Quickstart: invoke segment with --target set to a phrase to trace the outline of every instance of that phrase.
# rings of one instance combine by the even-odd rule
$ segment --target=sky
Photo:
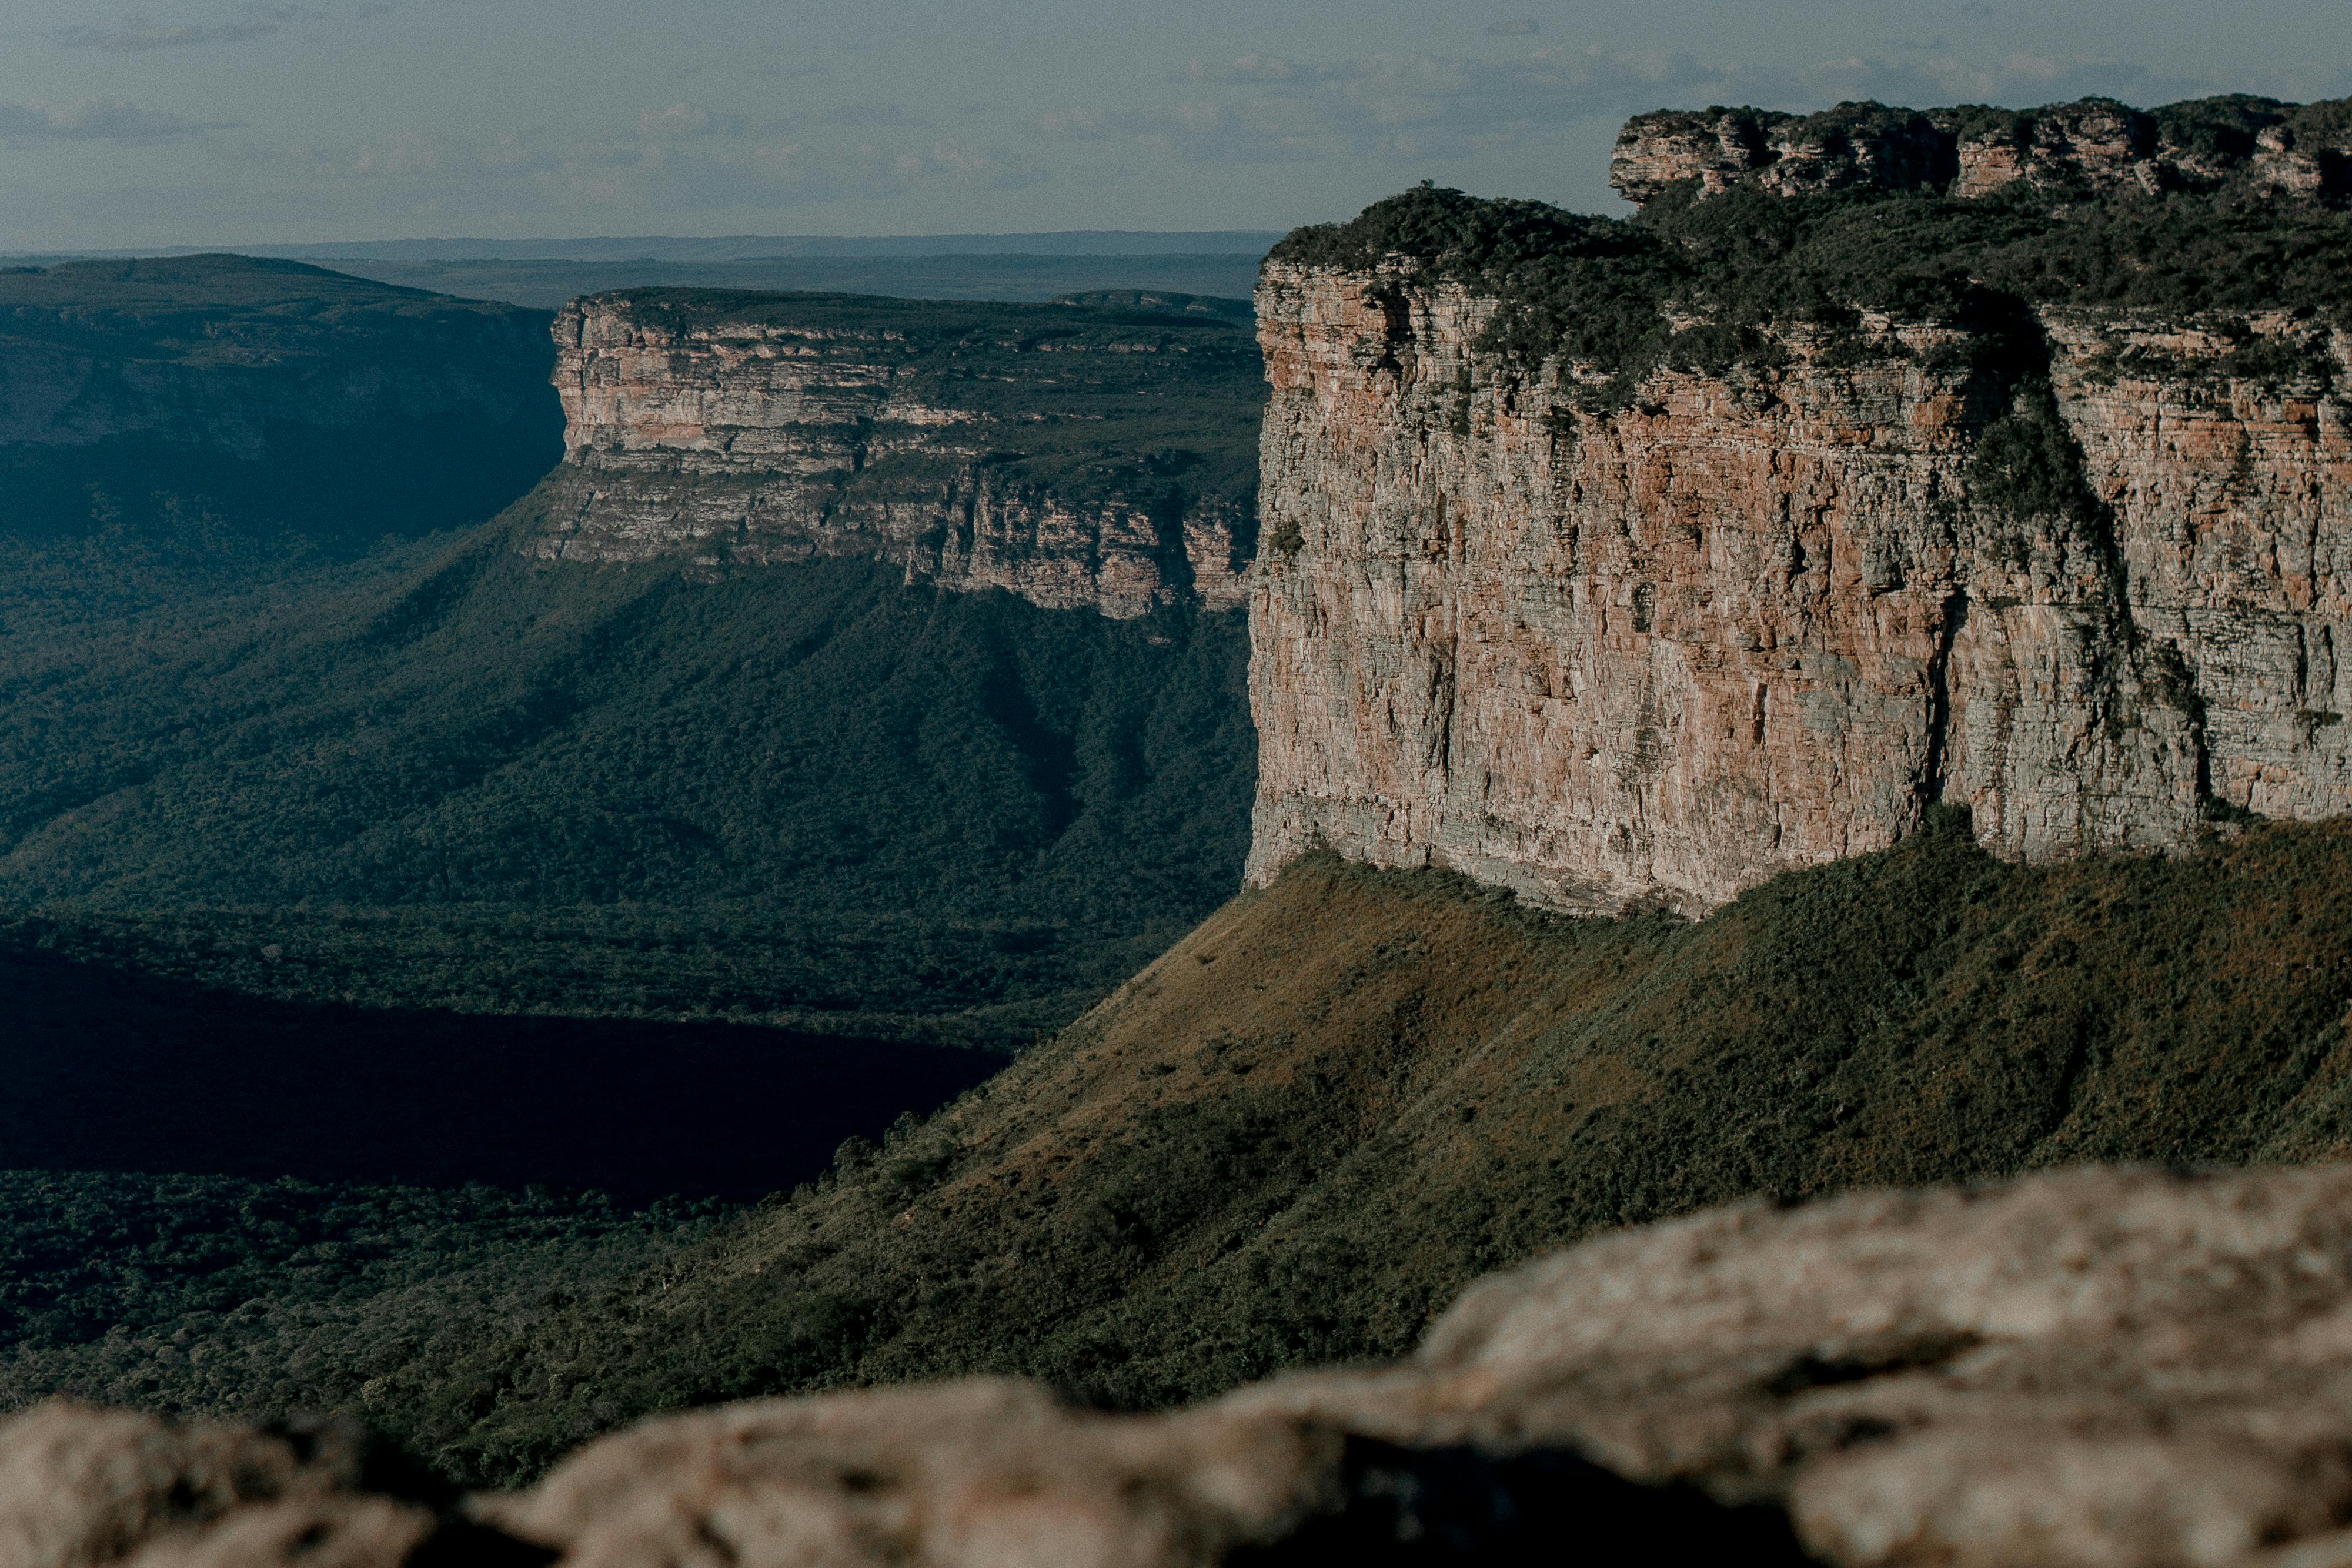
[[[2352,34],[2342,0],[2032,0],[1656,1],[1603,5],[1579,0],[1160,0],[1155,4],[897,0],[335,0],[255,5],[239,0],[0,0],[0,252],[451,236],[1008,232],[1076,229],[1276,229],[1341,217],[1419,180],[1597,211],[1624,210],[1606,186],[1607,151],[1623,116],[1650,108],[1732,103],[1804,110],[1858,97],[1923,107],[1967,100],[2025,107],[2097,92],[2144,105],[2227,90],[2300,99],[2352,95]]]

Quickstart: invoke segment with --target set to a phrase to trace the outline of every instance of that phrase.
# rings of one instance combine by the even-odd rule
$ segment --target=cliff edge
[[[2338,651],[2352,630],[2352,340],[2342,307],[2352,275],[2352,220],[2326,194],[2217,177],[2206,190],[2033,183],[1970,195],[1850,136],[1841,155],[1885,177],[1795,182],[1787,154],[1736,180],[1657,151],[1706,117],[1648,116],[1629,127],[1618,170],[1649,203],[1630,223],[1424,188],[1283,243],[1265,265],[1257,301],[1271,395],[1263,438],[1263,551],[1252,604],[1252,695],[1262,754],[1251,876],[1258,883],[1318,840],[1376,865],[1443,864],[1570,911],[1661,905],[1696,915],[1780,871],[1886,846],[1939,805],[1967,807],[1981,843],[2010,859],[2184,847],[2215,822],[2252,815],[2309,821],[2352,808],[2352,679]],[[1806,123],[1739,110],[1709,114],[1795,138]],[[2342,104],[2280,111],[2293,127],[2341,125]],[[1879,119],[1935,128],[1937,118],[1867,106]]]
[[[1089,607],[1122,619],[1172,602],[1238,607],[1254,538],[1251,438],[1261,392],[1256,352],[1245,327],[1202,312],[1088,304],[1013,306],[711,290],[649,289],[577,299],[556,318],[556,382],[566,418],[565,463],[550,480],[551,523],[529,546],[541,559],[615,562],[671,559],[703,572],[827,555],[872,554],[950,588],[1001,587],[1045,608]]]

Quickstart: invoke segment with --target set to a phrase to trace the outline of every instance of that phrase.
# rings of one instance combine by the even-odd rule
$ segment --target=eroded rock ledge
[[[1001,587],[1047,608],[1090,607],[1120,618],[1174,602],[1237,607],[1254,538],[1254,494],[1245,449],[1260,393],[1257,360],[1245,329],[1211,317],[1076,306],[1023,307],[683,290],[649,290],[576,300],[556,318],[556,383],[566,416],[566,460],[542,490],[549,522],[526,548],[544,559],[612,563],[667,559],[706,572],[836,553],[878,555],[917,580],[963,589]]]
[[[1030,1385],[997,1380],[748,1404],[655,1421],[585,1448],[529,1493],[452,1503],[341,1428],[253,1431],[52,1405],[0,1427],[0,1558],[16,1568],[76,1565],[455,1563],[1136,1565],[1448,1560],[1579,1542],[1633,1559],[1903,1564],[2318,1568],[2352,1560],[2352,1166],[2220,1174],[2094,1168],[1977,1188],[1855,1195],[1789,1211],[1754,1201],[1594,1240],[1478,1283],[1437,1323],[1414,1358],[1391,1367],[1292,1375],[1165,1416],[1071,1411]]]

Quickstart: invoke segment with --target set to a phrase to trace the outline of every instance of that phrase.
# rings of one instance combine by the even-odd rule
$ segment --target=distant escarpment
[[[2243,94],[2139,110],[2112,99],[2093,99],[2021,112],[1974,105],[1921,112],[1864,102],[1806,116],[1741,109],[1654,112],[1629,121],[1612,153],[1612,184],[1638,204],[1693,179],[1709,192],[1748,183],[1779,193],[1859,188],[1896,191],[1933,188],[1964,199],[2020,185],[2056,192],[2105,193],[2134,187],[2146,192],[2227,190],[2242,194],[2342,199],[2352,194],[2352,100],[2298,105]]]
[[[1318,839],[1376,865],[1444,864],[1568,910],[1708,909],[1778,871],[1889,845],[1940,804],[1965,807],[1987,849],[2032,861],[2113,849],[2179,850],[2216,826],[2256,816],[2309,821],[2352,809],[2352,220],[2338,203],[2346,105],[2281,106],[2234,99],[2143,113],[2094,103],[2000,118],[2022,173],[2000,183],[1976,112],[1848,109],[1803,121],[1743,110],[1637,119],[1618,148],[1620,186],[1647,203],[1626,223],[1424,188],[1276,247],[1257,297],[1272,395],[1263,444],[1265,548],[1253,601],[1253,706],[1262,740],[1253,873],[1260,881]],[[2134,162],[2093,157],[2105,114]]]
[[[99,540],[215,561],[230,557],[267,569],[320,549],[346,557],[392,536],[406,538],[479,523],[524,493],[560,455],[560,412],[548,391],[547,314],[373,283],[299,263],[225,255],[0,268],[0,538],[22,541]]]
[[[1263,396],[1258,354],[1246,327],[1213,316],[1133,305],[1006,306],[824,296],[656,289],[585,298],[557,317],[557,383],[567,418],[565,465],[549,481],[550,524],[528,546],[541,559],[599,561],[673,559],[699,573],[838,554],[873,555],[950,588],[1003,588],[1045,608],[1091,607],[1121,619],[1166,604],[1239,605],[1255,539],[1255,431]]]

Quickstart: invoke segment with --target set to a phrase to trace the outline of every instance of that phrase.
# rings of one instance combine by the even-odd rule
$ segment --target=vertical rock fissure
[[[1934,649],[1927,667],[1928,707],[1926,742],[1918,787],[1918,803],[1922,809],[1941,803],[1950,767],[1950,664],[1956,641],[1969,616],[1969,601],[1965,589],[1956,589],[1943,601]],[[1761,706],[1759,700],[1758,729],[1761,734]]]

